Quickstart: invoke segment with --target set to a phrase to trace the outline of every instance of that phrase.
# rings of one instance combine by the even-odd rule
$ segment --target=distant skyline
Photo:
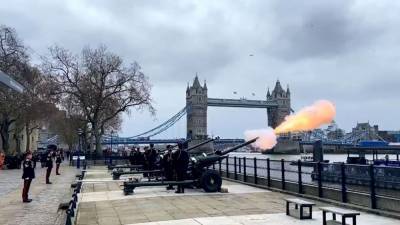
[[[336,123],[348,132],[359,122],[369,122],[385,130],[399,130],[400,94],[400,2],[387,0],[375,1],[370,0],[304,1],[259,0],[249,1],[195,1],[185,0],[163,1],[159,0],[135,1],[126,0],[114,1],[100,0],[95,2],[82,0],[58,1],[45,0],[39,1],[15,0],[0,5],[0,23],[15,28],[20,38],[28,46],[34,62],[39,63],[39,57],[48,54],[48,47],[57,44],[78,53],[83,47],[89,45],[93,47],[104,44],[113,52],[123,57],[126,63],[137,61],[153,85],[152,93],[157,114],[153,118],[149,113],[132,110],[131,115],[125,115],[120,136],[130,136],[152,128],[178,112],[185,104],[185,91],[188,82],[192,83],[197,72],[201,81],[207,80],[209,97],[265,99],[268,87],[272,89],[279,78],[284,88],[289,85],[292,96],[292,109],[297,110],[320,99],[326,99],[335,103],[337,110]],[[242,137],[245,130],[267,127],[267,117],[264,109],[214,108],[209,107],[208,133],[225,137]],[[186,129],[185,121],[181,121],[162,137],[184,137]]]

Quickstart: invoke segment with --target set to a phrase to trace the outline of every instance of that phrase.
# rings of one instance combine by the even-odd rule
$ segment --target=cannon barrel
[[[185,150],[188,152],[201,146],[214,141],[214,139],[209,139],[205,141],[191,147]]]
[[[197,168],[202,168],[210,166],[216,162],[226,157],[225,155],[236,150],[240,148],[248,145],[254,142],[259,138],[257,137],[246,142],[233,147],[222,152],[218,154],[213,154],[201,157],[194,157],[194,167]]]
[[[242,147],[246,146],[255,142],[258,138],[258,137],[255,138],[248,141],[238,145],[226,150],[221,152],[222,153],[218,154],[222,156],[234,151]]]

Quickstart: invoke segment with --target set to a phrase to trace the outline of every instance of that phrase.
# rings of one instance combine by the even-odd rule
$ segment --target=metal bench
[[[289,199],[285,199],[286,203],[286,215],[295,217],[301,219],[299,220],[306,219],[312,219],[312,206],[316,205],[314,204],[316,203],[306,201],[301,199],[295,198],[291,198]],[[304,208],[308,208],[309,212],[308,215],[305,215],[304,212]],[[295,208],[291,210],[290,209],[290,205],[291,203],[295,204]]]
[[[346,225],[346,218],[352,218],[353,224],[354,225],[356,225],[356,216],[361,214],[358,212],[335,207],[320,207],[321,211],[322,209],[323,217],[323,225],[332,225],[337,224],[342,225]],[[334,219],[327,221],[326,218],[326,213],[332,213],[332,218]],[[337,221],[336,220],[336,215],[341,215],[342,219],[341,222]]]

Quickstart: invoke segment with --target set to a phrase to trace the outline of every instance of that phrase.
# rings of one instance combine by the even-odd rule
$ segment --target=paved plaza
[[[65,224],[65,211],[58,210],[59,204],[70,200],[71,194],[70,184],[75,180],[75,176],[78,172],[75,168],[67,166],[62,166],[60,170],[62,175],[58,176],[55,176],[55,168],[53,168],[51,179],[53,184],[47,185],[45,183],[45,168],[39,168],[40,164],[37,165],[39,166],[35,169],[36,177],[32,183],[29,197],[34,200],[30,203],[22,203],[21,194],[23,182],[21,178],[22,174],[22,170],[0,170],[0,225],[44,225]]]
[[[209,225],[264,224],[278,224],[282,225],[289,224],[322,224],[322,217],[318,207],[327,206],[325,203],[317,202],[313,220],[307,220],[301,221],[285,215],[285,198],[292,196],[227,181],[223,181],[223,187],[228,189],[229,193],[205,193],[200,190],[187,189],[186,194],[176,194],[172,191],[168,191],[163,187],[138,187],[133,195],[124,196],[120,186],[121,181],[113,181],[109,172],[98,167],[88,170],[80,197],[77,225],[124,225],[131,224],[152,225],[177,224],[188,225],[197,224]],[[372,224],[395,225],[400,224],[399,220],[391,219],[362,212],[358,219],[359,224]]]

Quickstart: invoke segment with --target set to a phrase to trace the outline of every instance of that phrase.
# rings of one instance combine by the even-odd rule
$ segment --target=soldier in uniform
[[[186,176],[188,168],[189,160],[189,156],[188,152],[183,149],[187,149],[187,143],[178,143],[178,150],[174,153],[173,154],[173,158],[174,168],[176,173],[177,179],[177,181],[184,181],[186,178]],[[181,184],[177,186],[179,187],[175,193],[184,193],[184,185]]]
[[[56,154],[56,175],[60,175],[59,170],[60,165],[62,161],[62,158],[61,151],[57,151]]]
[[[46,168],[47,166],[46,175],[46,184],[52,184],[49,179],[50,177],[53,166],[53,158],[54,150],[56,150],[56,146],[54,145],[49,145],[48,148],[49,150],[47,154],[46,161]]]
[[[149,156],[148,161],[149,159],[149,169],[152,170],[156,169],[156,165],[157,157],[158,156],[157,152],[154,147],[154,144],[150,144]]]
[[[174,172],[173,163],[172,151],[172,147],[171,145],[167,145],[167,150],[162,159],[162,163],[166,180],[168,181],[172,181],[173,179]],[[174,190],[173,186],[171,184],[166,187],[167,190]]]
[[[24,184],[22,194],[22,199],[24,203],[28,203],[32,201],[32,199],[29,199],[28,196],[30,185],[32,181],[35,177],[34,167],[32,159],[32,154],[31,152],[27,152],[25,158],[25,159],[22,164],[23,166],[23,172],[22,179],[24,180]]]

